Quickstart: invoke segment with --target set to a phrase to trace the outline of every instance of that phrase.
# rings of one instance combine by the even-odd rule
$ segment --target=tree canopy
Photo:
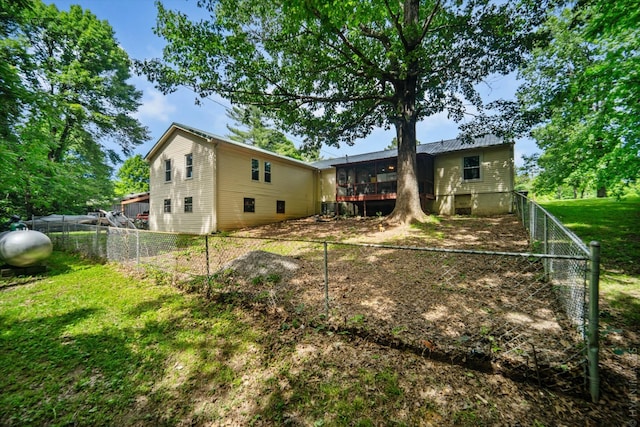
[[[110,25],[78,6],[71,6],[70,11],[60,11],[53,5],[46,5],[40,1],[16,2],[0,0],[3,36],[0,48],[3,59],[0,69],[2,80],[2,106],[9,102],[15,108],[3,111],[0,135],[5,152],[0,179],[3,183],[3,209],[24,215],[82,211],[88,202],[107,198],[112,194],[111,165],[120,160],[119,153],[107,143],[115,142],[126,155],[148,138],[148,130],[130,115],[140,106],[141,93],[128,83],[131,62],[127,54],[118,44]]]
[[[168,41],[161,58],[138,63],[139,68],[166,93],[184,84],[204,97],[215,92],[241,105],[259,105],[287,132],[303,136],[307,145],[318,147],[322,143],[337,146],[367,136],[376,127],[395,127],[398,143],[398,185],[396,207],[391,218],[403,222],[423,218],[415,170],[416,122],[444,110],[455,120],[462,120],[469,105],[480,111],[484,107],[475,85],[493,73],[509,73],[517,67],[532,45],[533,33],[544,2],[526,0],[519,2],[406,0],[394,3],[387,0],[347,1],[340,2],[280,0],[257,2],[253,0],[199,0],[198,4],[210,11],[210,19],[193,23],[184,13],[169,10],[159,3],[156,32]]]
[[[227,114],[238,126],[245,128],[244,130],[238,127],[227,125],[228,130],[232,133],[228,136],[231,140],[255,146],[283,155],[300,160],[311,161],[317,160],[319,156],[318,150],[298,150],[292,142],[283,133],[268,126],[262,113],[259,108],[255,106],[243,107],[234,106]]]
[[[524,113],[535,118],[537,124],[531,132],[543,153],[537,161],[542,170],[536,181],[536,191],[555,191],[561,185],[572,186],[576,194],[588,188],[599,189],[599,195],[604,195],[606,189],[618,194],[625,187],[638,181],[640,177],[640,28],[640,9],[634,0],[619,0],[615,2],[600,0],[580,1],[572,7],[551,13],[542,30],[550,36],[550,44],[534,50],[531,60],[521,73],[526,83],[517,91]]]
[[[115,195],[121,197],[128,194],[149,192],[150,172],[149,165],[140,154],[138,154],[125,160],[121,167],[118,170],[116,174],[117,179],[115,182]]]

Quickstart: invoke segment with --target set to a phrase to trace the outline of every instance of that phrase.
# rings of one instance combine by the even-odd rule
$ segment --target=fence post
[[[530,234],[530,240],[533,244],[538,241],[538,235],[537,218],[538,210],[533,204],[529,204],[529,212]]]
[[[325,313],[328,319],[329,311],[329,296],[328,291],[329,293],[328,282],[328,245],[326,241],[323,242],[324,248],[324,275],[325,297]]]
[[[205,235],[205,244],[206,264],[206,273],[208,279],[210,275],[210,271],[209,252],[209,242],[208,235]]]
[[[136,230],[136,265],[139,265],[140,263],[140,244],[139,235],[140,231],[138,230]]]
[[[588,343],[589,379],[590,392],[593,403],[597,403],[600,396],[599,359],[599,286],[600,264],[600,243],[595,241],[590,242],[591,255],[589,297],[589,320]]]
[[[94,244],[93,246],[95,255],[98,257],[102,258],[102,255],[100,249],[100,238],[99,219],[95,226]]]
[[[544,240],[543,245],[544,254],[549,255],[549,232],[548,215],[543,211],[543,236]],[[545,280],[549,281],[550,275],[550,263],[548,258],[545,258],[543,263],[545,272]]]

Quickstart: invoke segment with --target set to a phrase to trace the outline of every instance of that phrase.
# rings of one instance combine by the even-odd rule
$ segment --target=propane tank
[[[12,266],[19,267],[26,267],[34,265],[50,256],[52,252],[52,244],[48,236],[40,232],[26,229],[20,229],[23,227],[16,227],[16,231],[0,232],[0,258],[6,263]]]

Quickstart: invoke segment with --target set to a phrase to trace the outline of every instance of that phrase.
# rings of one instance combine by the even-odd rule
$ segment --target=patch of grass
[[[50,270],[45,277],[2,290],[0,302],[0,390],[0,425],[102,425],[173,424],[191,410],[193,403],[181,396],[181,390],[193,391],[201,381],[209,386],[233,387],[237,380],[234,369],[228,364],[255,342],[255,332],[238,319],[232,308],[222,305],[202,304],[197,296],[181,294],[173,287],[142,282],[125,276],[108,265],[100,265],[55,252],[48,261]],[[141,397],[145,404],[139,408]]]
[[[280,373],[287,379],[285,386],[274,378],[268,380],[273,388],[268,402],[261,415],[261,420],[277,424],[287,424],[287,415],[293,413],[306,413],[308,418],[314,420],[312,425],[353,426],[370,426],[379,425],[379,419],[386,419],[386,425],[404,425],[388,418],[384,408],[388,405],[401,407],[411,401],[411,396],[405,396],[396,373],[389,369],[377,370],[361,368],[353,372],[339,372],[332,366],[324,366],[322,371],[306,371],[295,374],[287,370]]]
[[[610,307],[621,314],[628,325],[640,325],[640,261],[640,201],[640,196],[627,196],[619,200],[614,198],[563,200],[545,202],[540,204],[559,219],[586,243],[597,241],[601,243],[601,292]]]
[[[362,325],[366,320],[365,315],[361,314],[356,314],[348,319],[348,323],[354,325]]]
[[[540,204],[548,210],[581,238],[587,244],[592,241],[597,241],[601,243],[603,265],[609,270],[619,270],[627,274],[640,275],[640,220],[640,196],[628,196],[619,200],[612,198],[565,200],[550,201]]]
[[[410,227],[415,230],[422,232],[427,238],[433,238],[441,240],[445,238],[445,233],[437,228],[441,223],[440,217],[429,215],[427,221],[423,222],[419,222],[415,221],[411,223]]]

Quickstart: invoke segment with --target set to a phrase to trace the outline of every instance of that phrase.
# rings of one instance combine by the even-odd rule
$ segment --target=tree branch
[[[359,49],[355,45],[351,43],[341,30],[332,25],[328,25],[331,29],[334,34],[338,36],[344,45],[361,60],[364,64],[373,69],[377,70],[380,75],[384,72],[376,64],[369,60],[369,58]],[[324,19],[317,10],[318,9],[314,9],[314,14],[320,19]],[[340,53],[344,56],[347,56],[342,52]]]
[[[395,15],[391,9],[388,0],[385,0],[385,5],[395,27],[398,32],[398,34],[406,51],[407,50],[409,49],[409,44],[407,40],[404,35],[403,28],[399,21],[399,15]]]
[[[373,31],[373,29],[368,27],[361,23],[360,28],[363,35],[377,40],[381,42],[382,46],[384,47],[386,51],[390,51],[391,45],[389,37],[382,33]]]
[[[430,14],[425,20],[422,27],[422,33],[418,41],[418,44],[421,43],[424,38],[429,31],[429,29],[437,13],[441,7],[441,2],[440,0],[435,3],[435,4],[433,9]]]

